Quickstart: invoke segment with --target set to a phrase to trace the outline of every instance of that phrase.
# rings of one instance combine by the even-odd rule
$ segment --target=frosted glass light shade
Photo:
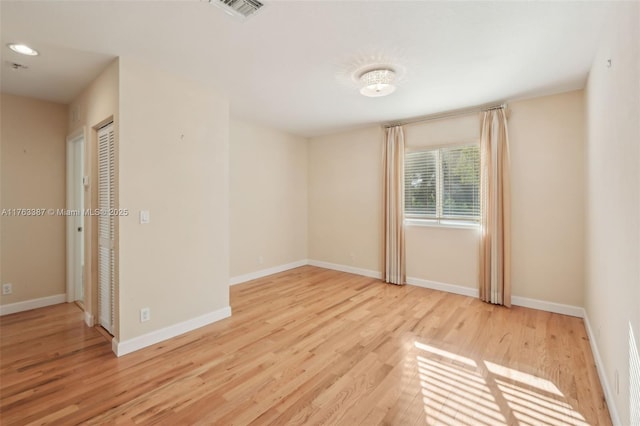
[[[375,69],[364,73],[360,78],[360,81],[362,85],[360,92],[362,95],[370,97],[379,97],[388,95],[394,92],[396,87],[393,83],[395,79],[395,71],[388,69]]]

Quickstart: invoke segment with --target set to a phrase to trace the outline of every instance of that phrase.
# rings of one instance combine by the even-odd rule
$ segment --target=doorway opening
[[[85,150],[85,143],[84,128],[67,138],[67,209],[66,213],[67,227],[67,242],[66,246],[67,254],[67,302],[77,302],[84,310],[85,262],[84,248],[85,228],[84,217],[85,187],[87,183],[87,179],[84,174]]]

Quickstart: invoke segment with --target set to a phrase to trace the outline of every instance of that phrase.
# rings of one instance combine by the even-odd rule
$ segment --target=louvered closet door
[[[114,316],[115,260],[114,246],[115,232],[115,216],[109,213],[115,209],[115,201],[113,196],[115,181],[115,155],[113,122],[98,130],[98,207],[100,211],[98,219],[98,290],[99,322],[109,333],[113,334]]]

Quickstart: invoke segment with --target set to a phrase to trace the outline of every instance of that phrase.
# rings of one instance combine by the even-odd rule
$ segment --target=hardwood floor
[[[230,424],[423,425],[611,425],[582,319],[517,307],[508,309],[485,304],[475,299],[411,286],[388,286],[374,279],[306,266],[230,288],[233,317],[118,359],[99,332],[82,324],[82,312],[73,304],[64,304],[1,317],[0,421],[1,425],[27,424]]]

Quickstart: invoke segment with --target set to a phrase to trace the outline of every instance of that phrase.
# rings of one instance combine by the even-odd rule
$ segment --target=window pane
[[[467,217],[479,218],[479,147],[474,145],[441,149],[442,173],[442,213],[444,218]]]
[[[420,152],[407,153],[405,156],[405,214],[412,215],[427,215],[436,217],[436,161],[437,155],[436,151],[422,151]]]

